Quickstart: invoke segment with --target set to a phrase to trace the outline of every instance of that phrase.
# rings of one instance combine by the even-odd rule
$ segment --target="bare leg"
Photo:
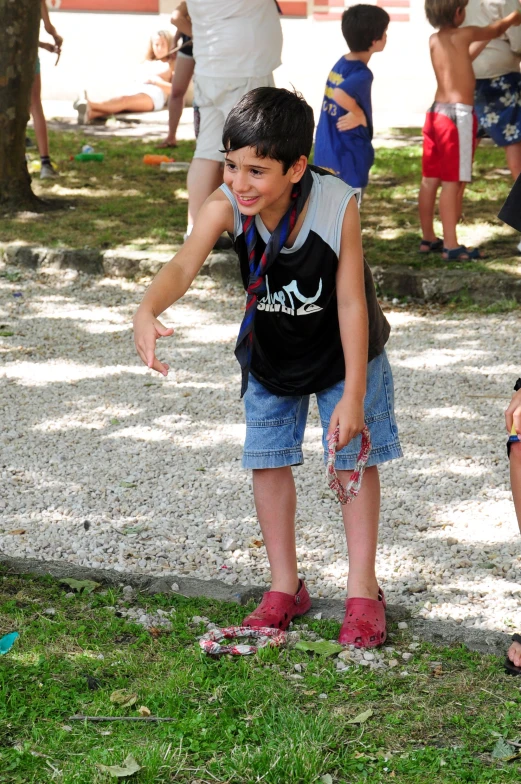
[[[378,599],[378,584],[375,572],[375,564],[377,544],[380,507],[380,486],[378,468],[374,466],[366,469],[359,496],[352,503],[342,507],[342,512],[347,542],[349,560],[348,597],[352,597]],[[345,487],[351,473],[347,471],[339,471],[337,476]]]
[[[178,57],[172,81],[172,86],[168,105],[169,111],[169,128],[167,137],[163,143],[158,145],[159,147],[166,146],[172,146],[176,144],[176,134],[184,106],[184,98],[194,71],[194,58]]]
[[[123,96],[96,103],[89,100],[87,103],[87,116],[89,120],[95,119],[99,117],[103,117],[122,112],[148,112],[153,111],[154,107],[152,99],[146,93],[138,93],[138,94],[127,96]]]
[[[440,180],[436,178],[432,178],[422,177],[420,188],[418,205],[420,221],[422,232],[422,239],[431,242],[436,241],[436,236],[433,223],[434,217],[435,203],[438,189],[440,184]]]
[[[33,83],[31,93],[30,113],[32,115],[37,145],[41,157],[49,156],[49,152],[47,126],[41,100],[41,75],[36,73]]]
[[[511,444],[510,455],[510,477],[513,499],[518,523],[521,532],[521,442]]]
[[[505,147],[506,161],[514,180],[516,180],[521,173],[521,142],[519,142]]]
[[[291,467],[272,469],[257,469],[253,471],[253,488],[256,510],[267,551],[271,572],[271,590],[292,594],[297,593],[299,582],[298,577],[295,536],[296,491]]]
[[[444,248],[453,249],[458,247],[457,232],[457,225],[460,217],[462,196],[460,192],[462,185],[458,182],[443,182],[440,196],[439,207],[440,215],[443,227]]]
[[[188,224],[193,225],[198,212],[206,199],[214,191],[222,184],[222,164],[218,161],[200,158],[193,158],[187,176],[187,185],[189,197],[188,216]]]

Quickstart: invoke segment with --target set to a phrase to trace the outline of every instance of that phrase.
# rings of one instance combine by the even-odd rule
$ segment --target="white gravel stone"
[[[165,314],[162,321],[175,327],[175,336],[159,342],[159,356],[172,365],[166,380],[147,370],[134,352],[130,322],[145,286],[130,281],[24,272],[16,283],[0,277],[0,319],[15,335],[0,338],[0,406],[7,425],[0,434],[2,497],[0,501],[0,549],[7,554],[159,576],[167,574],[261,585],[269,580],[269,566],[257,523],[248,474],[239,468],[244,430],[238,367],[233,352],[243,301],[242,293],[202,278],[184,300]],[[521,318],[517,312],[504,315],[455,314],[398,307],[388,315],[393,331],[387,348],[395,376],[397,418],[405,457],[381,467],[382,507],[377,572],[389,602],[405,605],[421,618],[445,619],[473,627],[508,631],[521,628],[521,544],[509,487],[503,415],[519,371],[511,337],[519,333]],[[348,568],[340,510],[325,486],[316,403],[312,400],[304,446],[305,466],[294,471],[298,494],[297,531],[299,567],[312,595],[343,599]]]

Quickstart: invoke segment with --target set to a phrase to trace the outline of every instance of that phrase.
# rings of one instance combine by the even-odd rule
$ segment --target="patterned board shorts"
[[[478,117],[480,131],[484,131],[499,147],[521,142],[521,73],[513,72],[491,79],[480,79],[476,80],[475,99],[475,110]]]

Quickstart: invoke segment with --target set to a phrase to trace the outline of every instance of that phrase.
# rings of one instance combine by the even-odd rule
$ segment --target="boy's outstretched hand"
[[[360,434],[365,426],[363,401],[344,395],[335,408],[331,417],[328,430],[328,439],[334,432],[337,426],[339,427],[339,440],[336,448],[338,452],[344,447],[355,437]]]
[[[141,313],[139,308],[134,318],[134,340],[137,351],[142,360],[149,368],[157,371],[166,377],[168,373],[169,366],[165,363],[160,362],[155,355],[156,342],[158,338],[171,336],[174,331],[172,328],[167,328],[156,318],[151,313],[147,312]]]
[[[518,390],[513,396],[508,407],[505,412],[505,416],[506,430],[510,435],[513,425],[517,434],[521,434],[521,390]]]

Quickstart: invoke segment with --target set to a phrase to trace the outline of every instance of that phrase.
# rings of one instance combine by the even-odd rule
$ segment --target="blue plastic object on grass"
[[[0,638],[0,655],[3,655],[9,652],[16,640],[19,636],[19,632],[12,632]]]

